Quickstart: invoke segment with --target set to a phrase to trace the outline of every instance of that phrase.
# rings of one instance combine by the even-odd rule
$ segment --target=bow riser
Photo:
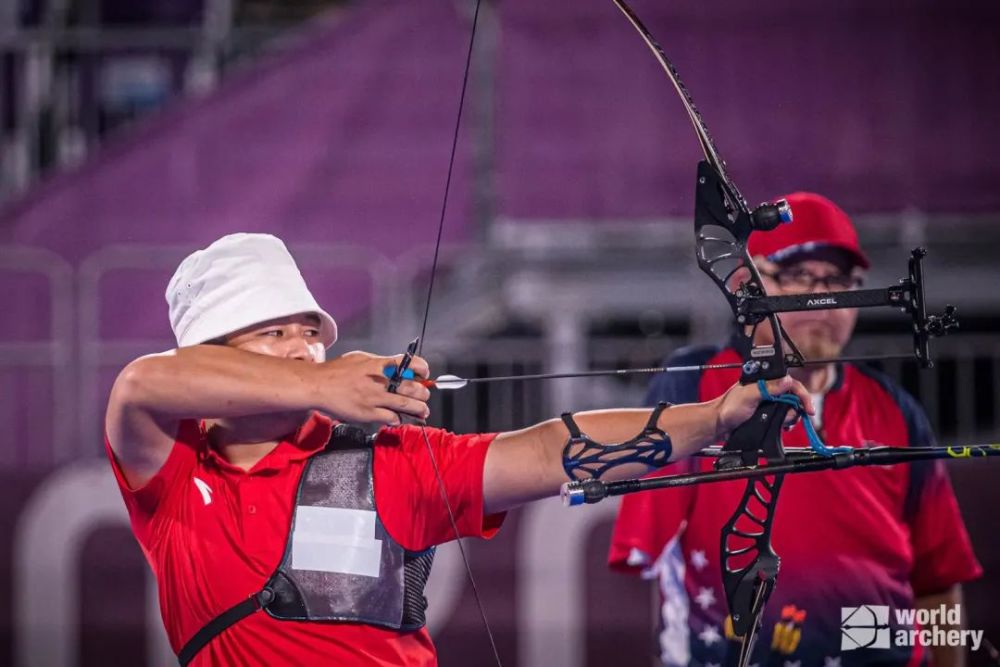
[[[739,310],[745,301],[766,296],[760,273],[752,261],[746,245],[755,226],[753,215],[728,181],[707,160],[698,163],[694,220],[696,240],[696,256],[699,268],[708,275],[725,296],[740,325],[736,332],[737,350],[745,361],[740,381],[744,384],[782,377],[787,371],[781,327],[776,315],[771,313],[750,320],[745,317],[740,321]],[[764,345],[754,344],[759,324],[766,324],[770,329],[772,343]]]
[[[771,531],[784,475],[779,474],[769,478],[765,477],[748,480],[742,499],[721,533],[721,557],[723,584],[730,610],[734,634],[744,638],[744,650],[748,652],[765,604],[776,582],[780,561],[771,545]],[[780,439],[790,407],[788,403],[762,402],[751,418],[732,432],[715,464],[715,469],[720,471],[738,467],[756,466],[762,454],[769,464],[779,465],[787,459]]]

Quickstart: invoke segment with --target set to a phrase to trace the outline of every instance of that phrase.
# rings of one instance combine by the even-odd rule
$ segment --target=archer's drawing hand
[[[389,393],[387,389],[388,381],[383,372],[386,367],[398,365],[403,355],[392,357],[379,356],[359,351],[354,351],[318,365],[318,379],[319,409],[342,421],[353,422],[372,422],[389,425],[400,424],[400,415],[407,415],[425,421],[429,415],[427,403],[431,392],[416,380],[405,380],[401,382],[396,393]],[[430,368],[424,359],[414,356],[409,367],[418,379],[427,379]]]
[[[719,399],[718,416],[718,434],[720,438],[726,437],[731,431],[751,418],[762,400],[758,387],[755,383],[747,385],[735,384]],[[815,415],[811,395],[801,383],[787,375],[781,378],[767,381],[766,385],[769,393],[775,396],[782,394],[791,393],[798,397],[808,415]],[[790,411],[785,423],[792,423],[796,418],[796,411]]]

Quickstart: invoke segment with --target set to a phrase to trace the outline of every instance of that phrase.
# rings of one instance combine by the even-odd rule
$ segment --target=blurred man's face
[[[824,292],[839,292],[855,289],[861,285],[862,275],[860,269],[852,268],[849,262],[836,256],[808,255],[797,261],[775,264],[759,257],[755,259],[766,290],[770,295],[785,295]],[[851,337],[857,320],[857,309],[835,309],[782,313],[778,316],[785,330],[806,359],[829,358],[839,356]],[[769,328],[766,324],[760,326],[758,337],[771,339]],[[771,340],[759,340],[758,343],[767,343]]]

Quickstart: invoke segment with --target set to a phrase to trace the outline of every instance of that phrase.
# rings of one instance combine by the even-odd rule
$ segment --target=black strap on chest
[[[193,659],[211,640],[236,623],[266,606],[274,599],[274,593],[266,587],[259,592],[228,609],[217,616],[199,630],[184,646],[178,655],[178,660],[181,667],[186,667]]]

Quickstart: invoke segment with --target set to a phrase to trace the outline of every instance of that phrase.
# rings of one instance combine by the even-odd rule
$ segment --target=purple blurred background
[[[0,665],[167,664],[144,568],[101,454],[101,415],[109,384],[127,360],[172,345],[162,294],[169,275],[183,255],[230,231],[267,231],[283,237],[298,257],[320,300],[344,325],[344,347],[394,354],[417,332],[456,115],[473,4],[465,1],[381,2],[150,1],[98,0],[67,4],[34,0],[0,9],[0,252],[2,332],[0,336],[0,533]],[[636,34],[610,1],[502,1],[483,5],[446,220],[443,281],[433,306],[427,349],[438,368],[475,373],[655,362],[677,344],[721,334],[728,314],[706,280],[692,271],[690,215],[698,145],[676,94]],[[942,345],[938,371],[920,375],[907,363],[887,367],[923,400],[945,442],[996,441],[1000,400],[1000,306],[991,251],[1000,240],[1000,123],[1000,4],[968,1],[844,2],[635,0],[634,6],[677,65],[743,192],[754,203],[797,188],[823,192],[853,214],[877,264],[874,283],[899,277],[907,247],[922,242],[932,250],[933,300],[959,304],[968,336]],[[604,572],[603,561],[613,504],[581,517],[544,504],[513,516],[497,543],[472,545],[472,555],[507,665],[649,664],[654,654],[650,594],[645,584]],[[631,383],[520,389],[437,404],[440,422],[456,430],[510,428],[574,407],[639,403],[642,380]],[[987,578],[967,588],[971,626],[1000,641],[993,600],[1000,589],[1000,547],[990,512],[1000,500],[987,468],[965,464],[952,471]],[[482,664],[489,656],[455,553],[444,550],[437,567],[434,627],[444,664]],[[896,321],[876,316],[863,320],[857,345],[876,351],[907,345]]]

